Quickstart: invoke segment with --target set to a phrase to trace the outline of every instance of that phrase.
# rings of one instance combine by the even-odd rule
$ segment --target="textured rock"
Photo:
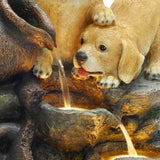
[[[14,140],[14,139],[19,131],[20,129],[20,125],[19,124],[11,123],[1,123],[0,126],[0,137],[4,137],[4,136],[8,137],[13,140]]]
[[[101,160],[101,158],[99,154],[92,148],[91,148],[87,150],[87,154],[85,155],[84,160]]]
[[[120,157],[122,158],[117,158],[114,160],[152,160],[148,158],[143,158],[135,157]]]
[[[98,88],[97,89],[96,83],[94,78],[91,78],[87,80],[81,80],[73,79],[71,76],[71,68],[70,68],[66,66],[66,72],[67,80],[71,96],[71,104],[74,106],[80,106],[83,108],[89,108],[93,109],[99,107],[106,108],[116,113],[120,116],[133,116],[137,115],[141,119],[145,114],[147,112],[154,106],[160,103],[160,82],[158,81],[152,81],[146,80],[143,76],[143,74],[138,78],[130,84],[126,85],[125,84],[121,84],[119,88],[107,90],[102,90]],[[51,104],[54,106],[63,106],[63,99],[61,95],[61,89],[58,76],[58,70],[55,66],[53,73],[51,77],[45,81],[41,81],[40,85],[46,92],[47,93],[43,100],[47,102],[47,103]],[[117,111],[117,109],[121,109],[122,112],[119,112],[120,110]]]
[[[142,74],[134,81],[130,84],[126,85],[122,83],[117,89],[104,90],[97,88],[94,77],[87,80],[77,80],[72,78],[70,73],[72,68],[66,66],[66,73],[68,85],[70,90],[71,102],[71,106],[75,107],[75,106],[83,108],[91,109],[96,108],[105,108],[112,112],[120,118],[126,127],[133,141],[137,143],[146,142],[153,138],[158,128],[158,119],[153,115],[157,112],[151,112],[156,107],[159,111],[160,97],[160,81],[152,81],[146,80]],[[63,99],[60,85],[58,75],[58,71],[56,67],[53,70],[53,74],[50,78],[45,81],[41,81],[40,86],[47,92],[43,100],[48,103],[54,106],[63,107]],[[105,134],[108,136],[108,140],[115,141],[119,141],[119,139],[125,141],[124,137],[119,129],[115,131],[112,131],[112,134]]]
[[[64,159],[65,156],[63,155],[65,154],[60,151],[56,149],[51,147],[48,145],[41,142],[38,142],[36,145],[34,142],[33,153],[34,160],[59,160]]]
[[[14,85],[12,84],[4,86],[2,86],[0,88],[0,122],[4,122],[14,120],[14,121],[19,119],[21,114],[20,104],[17,96],[15,92],[14,91]]]
[[[110,90],[110,91],[101,90],[97,88],[94,79],[92,79],[85,81],[75,80],[70,77],[69,70],[67,70],[67,80],[69,83],[71,94],[71,102],[73,106],[92,109],[99,108],[95,110],[91,110],[83,112],[79,111],[63,111],[58,109],[43,102],[38,106],[39,98],[34,98],[32,96],[39,97],[39,94],[30,94],[30,96],[24,98],[30,98],[26,102],[25,107],[29,106],[28,111],[33,112],[30,107],[34,107],[35,112],[37,112],[36,117],[35,115],[37,127],[36,134],[43,140],[50,144],[52,149],[46,152],[46,154],[39,154],[43,148],[41,149],[34,150],[37,158],[45,159],[49,158],[52,159],[66,159],[81,160],[85,157],[88,159],[92,157],[94,158],[105,152],[118,151],[126,151],[126,144],[125,139],[121,131],[117,126],[117,122],[112,114],[106,110],[106,108],[119,116],[126,127],[137,149],[141,149],[147,151],[156,150],[158,154],[160,151],[160,138],[159,134],[160,130],[160,110],[159,103],[160,99],[159,92],[159,82],[145,80],[141,77],[129,85],[122,84],[119,88]],[[14,86],[2,86],[0,92],[0,97],[3,97],[0,105],[2,116],[1,122],[6,121],[9,116],[9,120],[19,120],[21,113],[21,107],[14,91]],[[54,77],[51,77],[47,80],[40,82],[41,87],[47,92],[43,100],[53,105],[58,106],[63,106],[63,100],[61,94],[58,76],[56,70],[55,71]],[[95,152],[88,152],[88,154],[81,154],[82,149],[87,146],[94,147]],[[30,90],[25,90],[31,93],[35,91],[31,85]],[[59,148],[57,154],[51,154],[57,152],[52,147]],[[64,155],[60,150],[68,151]],[[80,151],[79,153],[69,151]],[[32,106],[30,102],[34,102]],[[148,145],[151,144],[151,149]],[[8,110],[4,110],[8,107]]]
[[[55,39],[55,34],[54,29],[52,23],[48,17],[42,9],[32,0],[18,0],[10,1],[4,0],[0,2],[0,43],[1,41],[0,48],[0,81],[5,81],[18,74],[30,71],[33,66],[35,62],[40,49],[45,47],[51,50],[53,49],[53,44],[54,44],[53,40]],[[5,30],[8,28],[9,32]]]
[[[104,137],[108,138],[107,137],[107,133],[112,129],[110,128],[115,128],[119,125],[119,121],[116,119],[114,115],[109,112],[105,109],[97,109],[85,111],[69,110],[61,110],[47,104],[43,102],[41,105],[41,110],[38,115],[37,119],[37,123],[39,124],[38,128],[37,133],[38,134],[49,143],[54,146],[61,150],[68,152],[69,151],[79,151],[83,149],[84,147],[89,146],[93,146],[97,143],[100,142],[105,141]]]

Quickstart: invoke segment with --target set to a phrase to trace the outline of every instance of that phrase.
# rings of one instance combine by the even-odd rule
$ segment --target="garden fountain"
[[[71,123],[70,122],[68,126],[67,124],[67,128],[72,128],[71,122],[72,123],[74,120],[74,123],[78,124],[78,127],[81,127],[81,123],[78,123],[79,121],[77,118],[77,117],[79,118],[81,113],[86,115],[88,111],[83,111],[77,112],[77,111],[74,107],[74,112],[70,104],[69,90],[68,88],[67,81],[65,76],[64,67],[60,59],[58,59],[59,63],[59,73],[61,86],[63,98],[64,100],[65,112],[67,113],[62,112],[63,114],[63,116],[58,116],[59,117],[63,117],[62,119],[68,120],[66,119],[69,119],[64,117],[65,113],[67,116],[70,115],[70,117],[74,117],[74,118],[69,120]],[[127,144],[128,152],[128,156],[125,156],[129,159],[146,159],[145,156],[141,156],[137,155],[137,153],[134,147],[130,137],[127,131],[122,123],[121,124],[117,118],[117,122],[115,126],[117,126],[118,125],[121,129],[125,137]],[[74,141],[76,145],[79,144],[78,146],[81,146],[81,140],[86,136],[84,135],[83,134],[83,138],[78,139],[78,141],[73,137],[77,137],[74,135],[77,135],[77,131],[74,131],[77,129],[73,124],[73,128],[75,130],[70,132],[69,131],[69,135],[68,135],[65,134],[61,137],[67,137],[67,141],[68,141],[71,142],[71,146],[74,148],[70,148],[70,146],[68,142],[67,143],[67,148],[65,148],[62,144],[59,149],[61,150],[64,147],[65,149],[64,150],[68,152],[69,151],[73,151],[75,150]],[[55,136],[56,134],[55,135],[56,130],[52,131],[53,135],[50,137],[53,137],[48,141],[52,141],[51,139],[56,139],[57,136]],[[119,156],[120,158],[117,157],[115,160],[122,159],[127,159],[123,156]],[[90,113],[95,113],[99,110],[90,110]],[[65,142],[64,141],[64,139],[62,140],[58,139],[54,142],[61,141]],[[82,134],[83,132],[82,130],[78,130],[78,132]],[[77,113],[76,117],[72,116],[76,113]],[[106,113],[104,112],[108,110],[103,110],[103,113]],[[111,115],[110,119],[114,118],[114,116],[112,117]],[[111,121],[109,119],[109,124],[111,124]],[[70,140],[69,136],[70,135],[72,137]],[[59,146],[56,142],[56,146],[56,147]],[[82,121],[84,120],[80,118],[80,121]],[[52,124],[49,125],[51,125],[50,128],[52,128]],[[113,127],[114,125],[112,124],[111,126]],[[60,133],[60,132],[58,134],[62,135]],[[62,127],[59,128],[63,128],[63,125]],[[99,112],[101,110],[100,108]],[[86,116],[89,117],[89,116],[90,115]],[[57,117],[56,116],[52,116],[55,117]],[[50,121],[47,122],[50,123]],[[65,123],[64,120],[63,123]],[[99,131],[98,134],[100,134]],[[60,112],[62,111],[57,111]],[[46,127],[41,127],[44,128]],[[105,141],[104,138],[103,140]],[[115,121],[114,119],[113,121]],[[55,128],[54,126],[53,128]],[[99,129],[98,127],[97,129]],[[105,132],[104,130],[103,132]],[[65,96],[66,95],[68,96]],[[66,102],[68,103],[65,103]],[[57,112],[56,113],[57,115]],[[107,120],[108,122],[108,119]],[[65,141],[66,143],[66,140]]]
[[[131,84],[127,86],[123,84],[117,89],[106,91],[98,89],[95,84],[94,79],[91,79],[86,81],[74,80],[70,75],[70,69],[66,69],[66,77],[69,87],[71,95],[71,106],[88,109],[87,111],[80,111],[72,110],[64,111],[57,108],[63,107],[63,98],[61,92],[61,87],[59,81],[59,72],[57,67],[55,67],[53,74],[50,78],[44,81],[36,79],[31,73],[30,78],[25,78],[21,81],[22,87],[17,98],[14,85],[6,85],[1,88],[1,122],[9,121],[10,122],[23,120],[22,115],[26,115],[26,113],[21,112],[21,108],[27,108],[27,116],[29,112],[35,120],[27,121],[29,129],[32,134],[31,139],[29,137],[26,128],[24,124],[21,125],[21,130],[15,126],[18,137],[23,137],[25,132],[26,142],[24,146],[28,146],[28,142],[31,145],[34,131],[34,123],[31,121],[36,121],[36,132],[32,146],[33,155],[35,160],[48,159],[44,157],[51,157],[50,159],[60,160],[61,159],[72,160],[76,159],[80,160],[85,157],[85,160],[95,157],[96,160],[100,159],[100,154],[102,160],[117,159],[123,154],[127,154],[127,149],[125,140],[118,126],[119,124],[111,112],[120,117],[131,137],[136,148],[138,155],[143,155],[152,158],[160,158],[158,143],[159,145],[159,140],[157,124],[159,121],[158,110],[159,112],[159,90],[157,86],[160,86],[159,82],[150,83],[141,77]],[[16,139],[11,148],[13,152],[20,142],[21,138]],[[36,88],[40,86],[45,90],[46,94],[44,96],[44,91],[39,92]],[[42,96],[45,102],[41,102]],[[27,137],[31,140],[27,142]],[[11,136],[14,137],[12,133],[11,131]]]
[[[83,110],[82,112],[84,111],[84,110],[85,109],[77,108],[72,108],[70,104],[70,99],[69,90],[65,74],[64,67],[60,58],[60,55],[56,55],[57,62],[58,62],[59,78],[61,86],[62,94],[64,102],[64,108],[59,108],[64,110],[68,110],[70,111],[68,112],[72,112],[70,110],[79,110]],[[129,156],[138,157],[137,153],[135,149],[131,139],[127,131],[124,126],[120,121],[120,120],[117,119],[117,124],[119,121],[119,126],[123,133],[125,137],[127,143],[128,153]],[[55,50],[57,50],[56,53],[59,53],[58,49]],[[75,143],[78,144],[78,142]],[[72,114],[74,113],[70,113]],[[73,121],[72,119],[71,121]],[[80,141],[79,139],[78,141]],[[86,115],[86,112],[85,113]]]
[[[0,159],[5,160],[47,160],[83,160],[107,160],[134,159],[135,154],[130,152],[129,157],[122,156],[127,154],[127,147],[124,135],[122,133],[119,126],[121,120],[129,134],[138,154],[151,158],[160,158],[160,111],[159,107],[160,101],[160,82],[154,81],[148,81],[143,78],[143,73],[134,81],[130,85],[121,84],[118,89],[104,90],[97,88],[95,80],[91,78],[85,81],[77,80],[73,79],[70,73],[72,66],[65,65],[66,78],[63,74],[61,77],[66,79],[70,92],[70,98],[64,102],[68,107],[70,103],[72,108],[68,110],[58,109],[63,106],[63,97],[61,91],[61,85],[59,79],[59,73],[64,73],[64,71],[59,71],[57,66],[53,66],[53,73],[50,78],[44,80],[40,80],[34,77],[31,73],[21,74],[17,77],[14,77],[14,81],[9,81],[6,83],[1,83],[0,92],[0,154]],[[38,25],[46,31],[37,29],[36,31],[46,37],[48,44],[35,41],[33,44],[27,43],[21,48],[13,47],[12,50],[14,54],[13,58],[17,60],[17,49],[25,51],[27,56],[31,50],[27,50],[29,44],[35,46],[35,55],[30,62],[31,56],[27,57],[27,65],[16,69],[12,67],[9,69],[14,71],[12,76],[22,72],[24,68],[27,73],[32,68],[39,49],[45,46],[51,47],[49,44],[53,42],[54,31],[51,23],[47,28],[44,24]],[[1,44],[4,50],[9,51],[9,47],[4,40]],[[31,27],[29,31],[33,32],[35,28],[24,21],[26,26]],[[6,73],[6,67],[4,67],[5,74],[3,80],[10,75],[10,72]],[[74,107],[84,109],[86,111],[73,110]],[[63,89],[68,92],[67,86],[63,85]],[[15,2],[10,0],[13,8]],[[14,60],[7,59],[8,64]],[[136,157],[137,160],[146,158]],[[18,38],[11,34],[11,38]],[[0,23],[3,19],[0,14]],[[47,19],[44,15],[40,18]],[[21,67],[21,62],[17,62]],[[2,69],[0,74],[4,74]],[[7,1],[3,0],[0,4]],[[36,21],[40,23],[44,21]],[[69,97],[69,93],[65,94]],[[8,23],[5,24],[9,27]]]
[[[152,158],[157,158],[159,157],[159,153],[158,148],[156,149],[152,146],[148,145],[150,144],[146,145],[145,138],[148,140],[150,136],[154,135],[153,134],[157,129],[157,123],[151,123],[151,127],[148,122],[145,125],[143,124],[141,127],[144,125],[144,129],[150,130],[150,134],[149,131],[146,136],[141,130],[140,132],[139,130],[139,135],[134,134],[135,130],[137,130],[138,132],[138,125],[137,121],[138,117],[132,116],[132,112],[127,112],[126,111],[126,107],[130,106],[132,110],[133,109],[132,107],[137,105],[138,107],[141,111],[135,110],[132,111],[134,111],[133,115],[136,113],[141,118],[145,118],[149,116],[148,114],[155,113],[155,110],[157,107],[150,108],[151,103],[147,97],[144,97],[144,89],[143,92],[139,89],[137,89],[136,82],[135,82],[133,83],[137,91],[139,98],[144,100],[142,103],[144,103],[141,107],[138,100],[138,102],[137,103],[136,94],[133,95],[129,93],[123,95],[123,96],[129,94],[131,95],[131,103],[129,104],[128,102],[129,98],[126,99],[128,99],[124,104],[121,102],[117,102],[124,105],[123,112],[125,111],[127,113],[123,113],[124,117],[121,118],[127,128],[128,129],[132,139],[137,148],[138,155],[143,155],[149,157],[151,155],[147,155],[144,150],[144,152],[141,151],[145,149],[143,148],[148,148],[153,155],[155,155],[156,156]],[[115,130],[112,124],[112,135],[106,133],[110,133],[110,131],[109,130],[103,131],[102,136],[100,133],[102,141],[98,140],[101,143],[95,143],[94,148],[94,150],[102,156],[101,158],[105,160],[105,159],[109,160],[109,157],[112,157],[112,160],[117,158],[118,160],[118,157],[114,156],[113,158],[111,155],[122,155],[122,153],[126,154],[126,146],[124,143],[120,142],[118,143],[119,140],[124,139],[123,135],[121,135],[120,130],[119,132],[116,126]],[[79,104],[79,101],[76,98],[75,102],[77,100],[77,105],[74,105],[73,100],[74,102],[74,95],[72,98],[73,92],[76,96],[77,92],[73,89],[77,88],[79,89],[78,93],[81,92],[83,96],[83,92],[85,89],[85,91],[89,89],[94,89],[93,85],[94,83],[93,79],[92,79],[88,82],[79,81],[79,85],[76,80],[74,85],[71,81],[73,82],[74,80],[67,77],[67,81],[69,81],[69,86],[71,89],[71,102],[74,107],[77,106],[87,109],[91,108],[91,110],[95,108],[106,108],[104,104],[100,105],[99,107],[92,105],[92,103],[85,104],[86,102],[84,98],[81,102],[83,104]],[[52,78],[48,79],[48,82],[46,90],[47,93],[44,99],[46,102],[50,103],[55,106],[59,107],[63,105],[63,97],[60,101],[60,98],[58,102],[56,105],[55,101],[50,101],[51,95],[55,98],[55,92],[58,93],[57,90],[60,90],[57,85],[58,81],[58,73],[55,72],[53,76],[57,76],[54,81],[56,85],[54,89],[54,87],[50,85],[50,81],[53,81],[54,77],[52,80]],[[159,90],[156,86],[157,89],[152,89],[155,87],[153,86],[150,87],[151,92],[147,91],[147,96],[154,96],[153,94],[159,95],[160,94],[156,92]],[[110,96],[116,96],[114,95],[115,93],[117,97],[117,92],[122,93],[123,91],[124,90],[115,89],[114,90],[110,90]],[[139,146],[139,145],[137,141],[139,140],[144,143],[145,146]],[[86,88],[79,87],[80,83],[82,83],[82,87],[85,83],[86,84]],[[64,111],[71,114],[74,114],[73,110],[69,110],[71,111]],[[158,99],[154,99],[154,103],[159,104]],[[45,88],[43,82],[40,83],[40,84],[42,88]],[[113,108],[107,108],[111,110],[116,114],[116,111],[112,110]],[[149,108],[148,109],[144,105],[146,105],[148,102]],[[147,113],[147,109],[151,112],[152,113]],[[141,82],[141,79],[141,78],[136,81]],[[145,83],[149,83],[143,79],[142,79]],[[111,107],[117,107],[116,109],[119,109],[118,108],[117,105]],[[122,84],[122,88],[127,86],[123,85]],[[142,112],[146,114],[142,115],[141,116]],[[147,128],[147,124],[150,127],[147,129]],[[46,141],[51,141],[51,138]],[[106,137],[103,133],[107,134]],[[121,153],[118,152],[122,149]],[[129,88],[132,88],[130,84]],[[107,94],[106,90],[104,94]],[[117,148],[117,151],[113,148]],[[132,90],[132,92],[135,91],[136,90]],[[127,96],[123,99],[125,100]],[[144,99],[142,98],[146,98],[146,101]],[[118,132],[116,133],[114,135],[114,132]],[[137,159],[140,158],[141,157],[137,157]],[[56,68],[53,70],[56,71]],[[156,84],[157,86],[157,82],[155,82]],[[141,98],[141,94],[143,95]],[[119,145],[120,143],[120,147],[118,147]],[[81,95],[80,98],[82,98]],[[92,94],[91,97],[93,96]],[[114,102],[109,102],[112,103]],[[60,112],[62,111],[57,111]],[[119,116],[121,115],[120,113]],[[44,128],[46,127],[41,127]],[[141,136],[142,133],[142,138]]]

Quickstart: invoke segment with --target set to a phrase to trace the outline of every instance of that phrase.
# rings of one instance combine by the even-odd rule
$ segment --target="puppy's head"
[[[113,75],[117,77],[126,83],[130,83],[130,82],[139,72],[144,59],[144,58],[139,52],[137,48],[132,43],[129,39],[122,39],[121,33],[119,28],[115,26],[102,27],[94,25],[89,25],[86,29],[83,34],[82,34],[80,43],[81,45],[79,49],[75,55],[73,59],[74,67],[74,72],[76,72],[78,78],[86,78],[90,76],[98,77],[108,75]]]

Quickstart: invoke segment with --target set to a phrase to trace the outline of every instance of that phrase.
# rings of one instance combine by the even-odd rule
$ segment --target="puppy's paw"
[[[72,75],[75,79],[79,79],[78,73],[78,69],[73,67],[71,73]]]
[[[33,68],[33,74],[37,77],[42,79],[46,79],[46,78],[50,77],[50,76],[52,72],[52,65],[50,63],[46,62],[36,61]]]
[[[153,67],[148,67],[145,71],[145,77],[150,80],[160,80],[160,66],[151,66]]]
[[[105,76],[97,80],[97,86],[103,89],[115,88],[119,86],[120,82],[121,81],[117,78],[113,76]]]
[[[93,14],[93,19],[94,23],[101,26],[110,25],[115,23],[115,17],[111,9],[104,6],[99,7],[101,8],[97,7],[95,10]]]

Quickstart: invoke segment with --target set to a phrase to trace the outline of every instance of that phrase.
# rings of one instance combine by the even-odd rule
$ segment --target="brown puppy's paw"
[[[50,77],[50,76],[52,72],[52,65],[49,63],[38,61],[36,61],[35,65],[34,63],[33,74],[37,77],[43,79],[45,79],[49,77]]]
[[[111,9],[101,5],[100,7],[98,6],[95,8],[92,16],[94,23],[101,26],[110,25],[115,23],[115,17]]]
[[[145,77],[150,80],[160,80],[160,67],[158,66],[159,67],[155,66],[151,66],[153,67],[148,67],[145,72]]]
[[[97,81],[97,86],[103,89],[107,88],[105,89],[109,88],[107,89],[111,88],[115,88],[119,86],[120,82],[121,81],[117,78],[113,76],[104,76],[106,77],[99,78]]]

